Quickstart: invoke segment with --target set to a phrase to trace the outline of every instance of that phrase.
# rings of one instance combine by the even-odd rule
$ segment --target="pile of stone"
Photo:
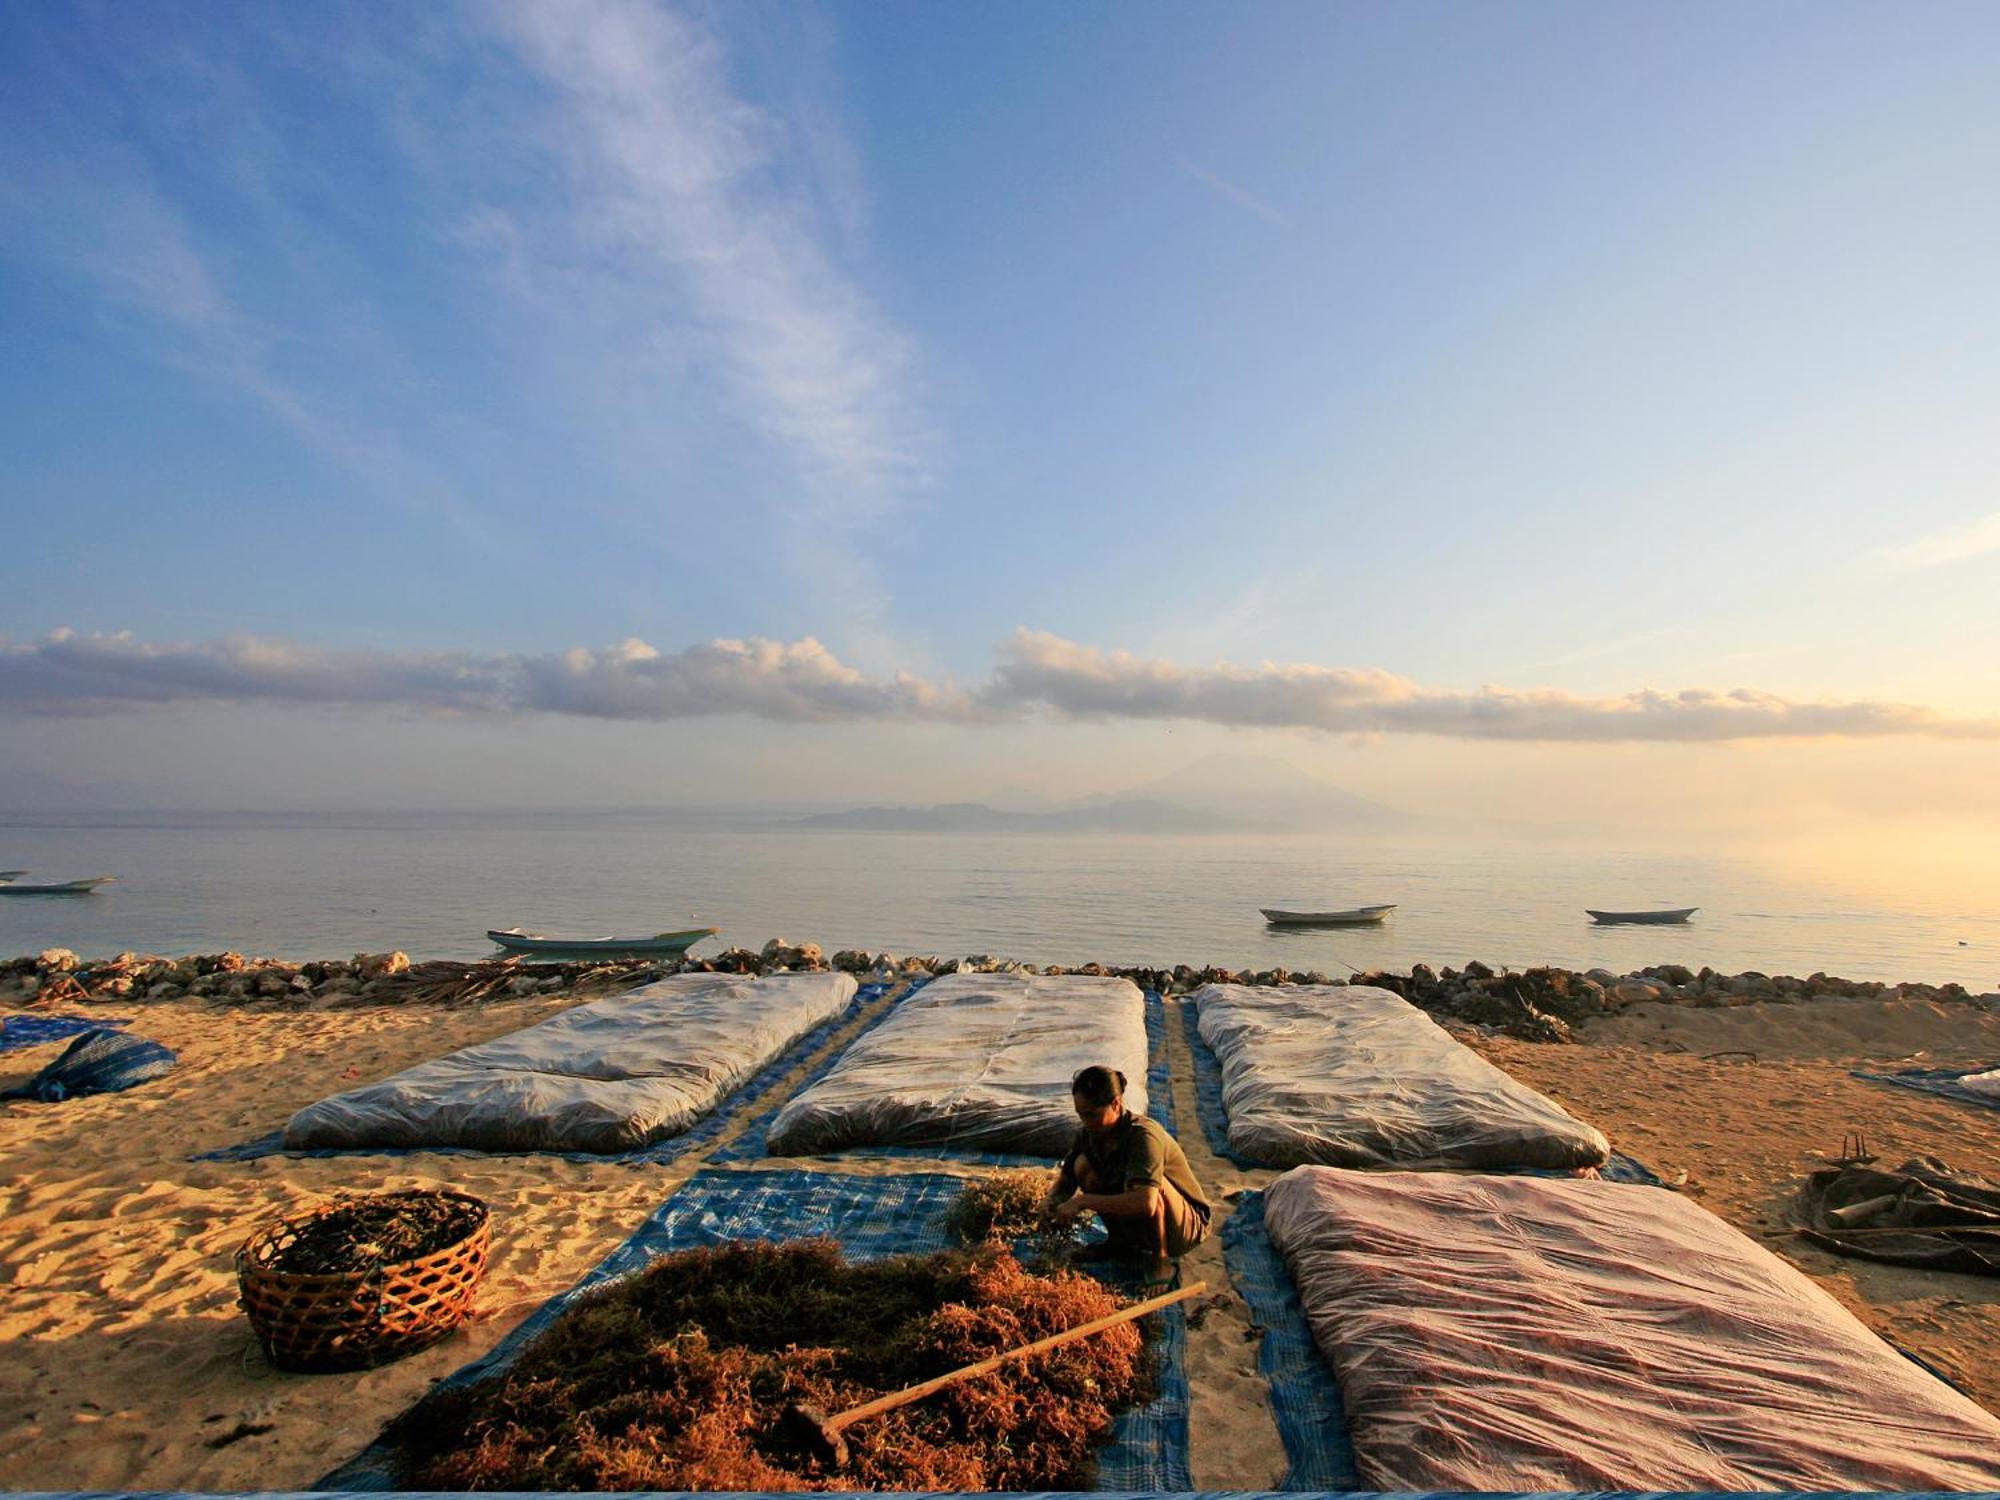
[[[508,962],[469,964],[440,961],[414,965],[403,951],[355,955],[351,960],[292,962],[231,952],[173,958],[127,951],[105,960],[84,960],[70,950],[58,948],[0,963],[0,1002],[47,1010],[73,1004],[129,1005],[189,1000],[216,1005],[295,1009],[322,1009],[395,1004],[457,1004],[629,984],[665,971],[660,965],[531,965]]]
[[[1474,960],[1460,969],[1417,964],[1407,973],[1381,971],[1336,978],[1317,970],[1235,970],[1214,966],[1038,965],[986,954],[947,958],[845,949],[827,956],[819,944],[773,937],[761,949],[731,948],[717,955],[673,961],[611,959],[570,963],[412,961],[402,952],[358,954],[352,960],[293,963],[232,952],[174,958],[128,953],[89,963],[64,948],[0,963],[0,1002],[47,1008],[74,1003],[132,1003],[180,1000],[299,1009],[405,1004],[460,1005],[554,993],[594,997],[674,973],[708,972],[749,975],[833,969],[880,981],[964,972],[1118,976],[1163,994],[1184,995],[1206,984],[1288,985],[1367,984],[1391,990],[1437,1017],[1547,1043],[1571,1040],[1573,1026],[1645,1001],[1708,1008],[1835,998],[1903,998],[2000,1008],[2000,993],[1974,994],[1961,985],[1851,981],[1817,972],[1804,979],[1749,971],[1732,975],[1668,964],[1621,975],[1599,968],[1579,972],[1550,966],[1500,971]]]

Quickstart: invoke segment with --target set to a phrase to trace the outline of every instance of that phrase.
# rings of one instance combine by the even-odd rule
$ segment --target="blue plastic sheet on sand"
[[[53,1104],[77,1097],[125,1091],[169,1073],[177,1063],[176,1053],[159,1042],[110,1029],[94,1028],[74,1037],[64,1051],[23,1085],[0,1094],[0,1100],[29,1100]]]
[[[1193,1058],[1198,1120],[1211,1151],[1242,1168],[1258,1168],[1267,1165],[1239,1155],[1230,1149],[1222,1090],[1222,1068],[1216,1055],[1199,1033],[1196,1007],[1183,1000],[1181,1007],[1185,1038]],[[1598,1175],[1605,1180],[1656,1186],[1665,1186],[1658,1176],[1638,1160],[1613,1151]],[[1558,1169],[1524,1168],[1495,1172],[1491,1175],[1529,1175],[1566,1178],[1576,1174]]]
[[[1164,1004],[1158,992],[1148,991],[1144,993],[1144,1018],[1148,1045],[1147,1114],[1172,1134],[1177,1134],[1167,1047],[1167,1027]],[[847,1157],[947,1160],[974,1165],[1014,1167],[1049,1165],[1049,1158],[1032,1154],[992,1152],[946,1142],[915,1145],[858,1146],[823,1154],[826,1160]],[[750,1161],[768,1157],[768,1131],[787,1099],[772,1107],[712,1160],[717,1163]],[[838,1057],[829,1060],[801,1085],[799,1093],[823,1077],[840,1061]]]
[[[1287,1490],[1342,1491],[1358,1487],[1354,1454],[1340,1388],[1314,1340],[1288,1270],[1266,1231],[1264,1194],[1246,1191],[1235,1201],[1221,1231],[1224,1259],[1231,1283],[1249,1306],[1253,1322],[1264,1330],[1258,1365],[1268,1384],[1270,1404],[1288,1463],[1281,1485]]]
[[[1853,1070],[1853,1077],[1932,1094],[1987,1108],[2000,1108],[2000,1097],[1982,1094],[1962,1086],[1959,1081],[1968,1076],[2000,1068],[2000,1063],[1990,1063],[1980,1067],[1961,1069],[1910,1069],[1885,1072]]]
[[[489,1353],[445,1378],[438,1389],[455,1389],[504,1373],[529,1344],[585,1293],[640,1270],[659,1254],[746,1239],[771,1239],[774,1226],[794,1226],[798,1234],[833,1238],[852,1259],[941,1250],[949,1245],[943,1219],[965,1180],[937,1173],[871,1178],[792,1170],[742,1171],[704,1169],[687,1182],[626,1241],[579,1282],[537,1310]],[[1098,1453],[1099,1491],[1184,1490],[1188,1484],[1188,1392],[1185,1368],[1186,1325],[1181,1305],[1158,1314],[1159,1394],[1150,1404],[1118,1417],[1111,1442]],[[379,1492],[395,1488],[394,1452],[380,1441],[320,1481],[318,1489]]]
[[[73,1037],[94,1029],[117,1029],[131,1024],[129,1018],[95,1018],[60,1015],[11,1014],[0,1019],[0,1054]]]
[[[887,983],[862,984],[848,1006],[798,1039],[722,1100],[718,1106],[684,1132],[622,1153],[550,1152],[499,1153],[451,1146],[286,1149],[281,1129],[248,1142],[197,1154],[192,1160],[244,1161],[275,1155],[299,1157],[394,1156],[425,1154],[477,1156],[508,1155],[535,1155],[580,1162],[606,1162],[633,1165],[669,1164],[716,1139],[760,1096],[891,988]]]

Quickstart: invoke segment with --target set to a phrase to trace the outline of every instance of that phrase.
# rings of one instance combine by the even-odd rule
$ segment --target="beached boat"
[[[28,883],[8,882],[0,883],[0,895],[77,895],[86,894],[105,884],[112,882],[116,877],[104,876],[55,883]]]
[[[1269,924],[1281,926],[1350,926],[1380,923],[1397,904],[1389,903],[1344,910],[1312,912],[1291,911],[1278,909],[1259,909]]]
[[[1699,908],[1693,908],[1650,911],[1611,912],[1586,909],[1587,914],[1600,924],[1645,924],[1656,925],[1685,923]]]
[[[497,945],[512,952],[634,954],[668,956],[682,954],[696,942],[716,934],[720,930],[710,927],[638,937],[601,936],[595,937],[529,933],[519,929],[489,930],[486,935]]]

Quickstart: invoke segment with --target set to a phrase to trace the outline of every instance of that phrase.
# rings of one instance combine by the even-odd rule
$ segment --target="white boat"
[[[1265,908],[1260,910],[1269,924],[1281,926],[1353,926],[1380,923],[1396,906],[1395,902],[1335,911],[1305,912]]]
[[[1699,908],[1693,908],[1647,911],[1612,912],[1586,909],[1587,914],[1600,924],[1636,924],[1657,925],[1685,923]]]
[[[572,936],[528,933],[519,929],[489,930],[486,935],[497,945],[512,952],[537,952],[567,954],[599,953],[672,956],[682,954],[695,943],[717,933],[719,929],[709,927],[647,936],[619,937]]]
[[[100,886],[114,881],[115,877],[103,876],[56,883],[24,883],[10,882],[0,883],[0,895],[86,895]]]
[[[11,871],[0,871],[0,883],[10,883],[29,872],[25,870],[15,870]]]

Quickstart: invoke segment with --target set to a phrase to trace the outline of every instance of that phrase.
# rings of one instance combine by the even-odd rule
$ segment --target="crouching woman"
[[[1064,1223],[1086,1212],[1098,1213],[1108,1233],[1106,1243],[1086,1249],[1081,1258],[1089,1260],[1129,1259],[1141,1263],[1147,1288],[1172,1283],[1176,1261],[1208,1236],[1212,1211],[1179,1145],[1155,1120],[1129,1112],[1124,1103],[1125,1075],[1106,1066],[1090,1066],[1079,1071],[1072,1080],[1072,1101],[1081,1126],[1042,1208],[1047,1216]]]

